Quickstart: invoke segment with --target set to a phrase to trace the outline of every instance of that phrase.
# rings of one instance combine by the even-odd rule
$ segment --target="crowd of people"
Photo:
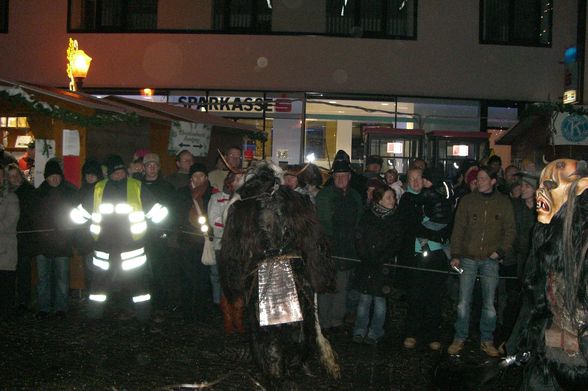
[[[484,162],[461,161],[458,178],[446,179],[442,167],[428,167],[424,159],[414,159],[405,175],[392,168],[382,173],[383,158],[368,156],[364,170],[353,169],[348,153],[338,151],[327,176],[316,165],[284,167],[283,185],[309,197],[330,244],[330,252],[336,263],[336,291],[318,295],[318,311],[321,328],[328,333],[344,332],[352,322],[349,337],[353,342],[377,345],[384,336],[390,298],[404,297],[408,301],[403,347],[410,350],[421,344],[435,351],[443,348],[440,333],[443,298],[453,296],[457,315],[453,342],[446,348],[450,354],[459,354],[469,336],[471,324],[479,324],[480,349],[493,358],[504,354],[503,345],[510,333],[518,312],[521,274],[530,248],[530,238],[535,219],[536,168],[530,163],[502,168],[499,156],[492,156]],[[186,322],[205,321],[215,307],[222,312],[226,334],[243,333],[243,300],[230,302],[223,296],[215,258],[219,257],[226,214],[233,193],[243,182],[241,147],[227,147],[212,171],[185,149],[176,155],[177,172],[163,178],[159,156],[146,150],[137,151],[128,166],[115,154],[100,162],[89,158],[82,167],[82,186],[78,189],[65,180],[61,163],[54,158],[45,165],[43,182],[36,190],[26,179],[31,167],[4,160],[0,172],[0,315],[4,318],[32,311],[41,322],[48,317],[66,318],[69,308],[70,259],[77,254],[84,262],[84,296],[88,303],[88,316],[102,318],[105,308],[114,308],[116,316],[137,318],[152,331],[175,309]],[[32,264],[36,265],[36,293],[31,283]]]

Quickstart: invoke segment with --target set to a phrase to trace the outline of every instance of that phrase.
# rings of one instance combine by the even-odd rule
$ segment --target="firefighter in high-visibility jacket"
[[[94,269],[90,286],[89,299],[90,303],[89,316],[93,318],[101,318],[105,305],[111,297],[113,292],[120,292],[133,303],[137,319],[144,322],[149,320],[151,310],[149,284],[150,277],[144,245],[144,240],[148,225],[147,220],[159,224],[168,214],[167,208],[156,202],[150,192],[141,186],[141,182],[127,176],[126,168],[120,156],[112,155],[106,161],[108,177],[95,185],[94,192],[71,212],[71,219],[78,224],[90,223],[90,231],[94,239],[93,265]]]

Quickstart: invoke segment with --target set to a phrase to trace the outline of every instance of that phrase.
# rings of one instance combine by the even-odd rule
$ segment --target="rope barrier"
[[[387,263],[382,264],[389,267],[403,269],[446,274],[459,275],[459,273],[450,270],[446,271],[424,268]],[[171,233],[180,233],[195,236],[210,237],[210,235],[200,233],[181,230],[172,230],[156,227],[151,227],[151,229]],[[21,231],[17,231],[16,234],[31,233],[55,232],[57,229],[53,228],[51,229]],[[331,258],[350,262],[361,263],[361,260],[354,258],[349,258],[337,256],[332,256]],[[63,231],[72,230],[87,229],[84,225],[77,227],[70,227],[59,230]],[[509,276],[499,276],[500,279],[510,279],[515,280],[519,277]]]
[[[396,264],[384,263],[383,266],[388,266],[388,267],[404,269],[421,271],[439,273],[446,274],[459,275],[459,273],[450,270],[446,271],[439,270],[435,269],[423,268],[411,266],[400,265]],[[337,256],[333,256],[330,258],[336,259],[353,262],[360,263],[361,260],[353,258],[349,258]],[[515,280],[519,277],[509,276],[499,276],[500,279],[511,279]]]

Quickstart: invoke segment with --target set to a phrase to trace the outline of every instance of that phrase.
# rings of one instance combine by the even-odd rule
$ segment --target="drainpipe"
[[[586,22],[587,4],[587,0],[578,0],[578,5],[577,36],[577,55],[578,77],[577,101],[579,105],[584,104],[584,82],[585,78],[584,71],[585,73],[586,37]]]

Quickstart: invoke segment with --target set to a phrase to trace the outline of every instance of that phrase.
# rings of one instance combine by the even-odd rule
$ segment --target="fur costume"
[[[329,255],[327,243],[320,224],[316,217],[314,207],[309,198],[281,185],[281,170],[270,163],[262,163],[247,173],[244,184],[238,189],[229,209],[222,240],[221,256],[218,262],[222,289],[228,300],[233,303],[240,297],[244,298],[251,339],[252,350],[255,361],[269,381],[272,388],[297,388],[293,381],[297,368],[304,367],[312,352],[318,349],[322,363],[333,377],[339,377],[339,369],[329,343],[321,334],[316,311],[315,294],[334,290],[335,265]],[[276,264],[290,266],[295,286],[292,290],[297,294],[302,321],[260,326],[264,298],[260,296],[261,275],[259,270]],[[278,277],[270,275],[266,278]]]
[[[507,345],[510,354],[530,352],[530,359],[526,367],[522,390],[588,390],[588,259],[587,255],[588,241],[588,179],[585,163],[567,159],[559,159],[549,164],[542,172],[537,197],[538,223],[534,229],[531,253],[525,268],[523,305],[511,337]]]

